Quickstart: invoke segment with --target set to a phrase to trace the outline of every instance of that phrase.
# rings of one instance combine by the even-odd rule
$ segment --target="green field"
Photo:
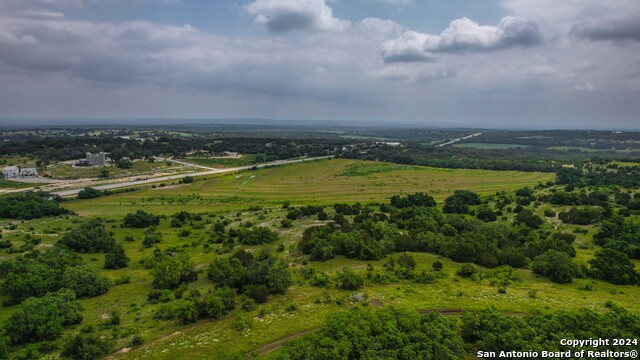
[[[70,179],[93,178],[98,177],[103,169],[108,169],[110,177],[120,177],[146,174],[174,169],[175,170],[179,170],[182,166],[170,165],[165,162],[156,162],[152,163],[145,161],[135,161],[133,167],[130,169],[121,169],[114,166],[96,167],[77,167],[67,164],[61,163],[49,166],[44,174],[55,179]]]
[[[511,149],[520,148],[526,148],[530,147],[529,145],[519,144],[512,144],[490,143],[459,143],[454,145],[455,147],[468,148],[480,149],[497,150]]]
[[[249,165],[253,164],[255,158],[255,154],[244,154],[239,158],[231,158],[199,157],[190,157],[183,159],[186,162],[192,163],[197,165],[216,168],[220,168],[237,167]]]
[[[527,185],[531,186],[554,179],[555,174],[530,172],[451,169],[443,169],[415,166],[410,167],[381,163],[350,160],[325,160],[224,175],[186,185],[178,184],[100,198],[92,201],[71,201],[65,206],[83,215],[119,216],[138,208],[142,208],[159,213],[170,214],[180,210],[193,211],[224,211],[240,209],[253,205],[274,206],[289,200],[292,204],[332,204],[338,202],[360,202],[387,201],[391,196],[403,193],[428,192],[438,200],[443,200],[456,189],[469,189],[485,195],[501,191],[512,191]]]
[[[41,185],[43,184],[31,183],[25,183],[14,181],[6,180],[4,179],[0,179],[0,189],[22,189],[36,187]]]
[[[332,274],[346,266],[364,274],[368,265],[380,270],[387,260],[363,261],[339,257],[323,262],[313,262],[295,254],[297,245],[305,228],[323,223],[313,217],[297,220],[291,228],[280,228],[280,221],[287,215],[281,204],[288,200],[292,205],[313,204],[388,202],[393,195],[427,191],[440,203],[455,190],[464,189],[488,195],[501,191],[512,192],[523,187],[553,180],[556,174],[481,170],[443,169],[351,160],[322,160],[210,177],[190,184],[171,184],[88,200],[64,201],[63,206],[79,214],[79,219],[73,216],[23,221],[0,220],[3,237],[19,246],[26,234],[42,238],[39,248],[47,248],[59,240],[59,234],[81,222],[83,217],[99,216],[106,220],[106,225],[131,260],[128,267],[120,270],[103,270],[104,254],[81,255],[85,262],[113,281],[124,275],[131,277],[130,283],[114,286],[104,295],[80,300],[85,310],[83,324],[100,324],[116,309],[123,319],[117,329],[116,349],[124,349],[110,356],[116,359],[190,359],[213,358],[222,351],[254,352],[260,358],[272,358],[277,355],[278,340],[322,327],[326,315],[353,307],[405,306],[416,310],[444,310],[456,316],[460,310],[493,306],[507,314],[523,315],[533,310],[546,312],[567,309],[587,308],[602,311],[609,300],[636,313],[640,312],[640,288],[636,286],[621,286],[588,279],[576,279],[570,284],[559,285],[523,269],[514,270],[514,280],[503,294],[499,292],[492,275],[476,281],[455,276],[461,264],[430,253],[411,253],[417,263],[417,269],[432,272],[431,265],[437,259],[445,266],[432,284],[419,284],[404,279],[384,285],[369,282],[358,292],[367,298],[366,303],[352,301],[354,292],[332,288],[326,289],[310,286],[299,270],[309,267]],[[161,249],[184,249],[200,270],[199,279],[188,286],[205,294],[214,286],[206,277],[206,267],[217,257],[218,243],[211,248],[202,246],[211,224],[223,217],[231,222],[229,228],[237,228],[246,222],[271,228],[279,233],[280,239],[269,247],[274,249],[281,245],[279,256],[290,261],[294,277],[293,285],[285,295],[270,297],[268,302],[248,311],[237,308],[219,320],[201,320],[191,325],[182,325],[176,320],[159,320],[153,315],[163,304],[151,304],[146,298],[152,288],[152,277],[139,261],[153,255],[153,248],[143,248],[141,242],[145,230],[121,228],[121,217],[138,209],[168,216],[182,210],[202,214],[203,220],[172,229],[169,218],[163,218],[157,229],[162,235]],[[568,232],[575,228],[588,229],[588,234],[578,235],[576,262],[581,263],[591,258],[598,247],[592,243],[593,226],[566,225],[547,218],[548,223]],[[142,346],[129,349],[129,342],[134,333],[146,339]],[[0,310],[0,321],[4,321],[14,309],[3,306]],[[235,250],[242,248],[257,251],[261,246],[237,246]],[[178,235],[184,228],[191,232],[187,237]],[[127,235],[133,237],[133,242],[123,241]],[[333,208],[327,208],[330,217],[334,215]],[[541,214],[546,205],[535,210]],[[1,258],[16,256],[2,253]],[[261,206],[253,210],[247,210],[251,206]],[[70,331],[79,331],[79,325]],[[483,272],[491,271],[478,267]]]

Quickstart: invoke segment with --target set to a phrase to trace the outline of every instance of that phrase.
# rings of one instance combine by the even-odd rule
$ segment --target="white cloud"
[[[333,31],[343,30],[349,26],[350,22],[334,18],[332,9],[326,5],[325,0],[257,0],[245,6],[246,11],[255,18],[256,23],[264,26],[269,30],[273,32],[285,32],[293,30],[310,30]]]
[[[540,26],[533,20],[521,17],[507,16],[502,19],[497,26],[483,26],[465,17],[452,21],[448,28],[438,35],[424,34],[414,31],[408,31],[398,38],[383,43],[381,49],[382,55],[385,62],[400,62],[433,61],[435,53],[448,53],[490,51],[499,50],[512,47],[525,47],[540,44],[544,38]]]

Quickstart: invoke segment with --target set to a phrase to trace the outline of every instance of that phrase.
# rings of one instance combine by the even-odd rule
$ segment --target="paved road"
[[[441,144],[437,145],[437,147],[442,147],[444,146],[453,144],[457,142],[481,135],[483,133],[477,133],[465,137],[454,139],[448,142]]]
[[[183,174],[159,177],[143,180],[131,181],[95,186],[92,187],[99,190],[109,190],[130,187],[157,182],[177,180],[190,176],[192,177],[210,175],[233,172],[250,169],[255,165],[251,165],[249,166],[245,166],[232,168],[214,169],[196,173]],[[273,166],[325,159],[334,157],[333,154],[332,156],[328,156],[300,159],[282,160],[256,165],[257,168],[261,168],[269,166]],[[51,192],[54,194],[64,197],[77,195],[83,188],[79,188],[75,189],[56,191]],[[169,160],[173,162],[178,162],[174,160]],[[179,162],[186,165],[188,163]]]

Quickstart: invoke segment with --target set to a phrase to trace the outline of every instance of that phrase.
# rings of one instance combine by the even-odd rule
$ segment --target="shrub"
[[[472,277],[473,275],[477,273],[477,270],[472,264],[466,263],[461,266],[461,267],[456,273],[458,276],[468,278]]]
[[[360,275],[349,268],[345,268],[336,274],[336,280],[338,287],[344,290],[352,290],[352,291],[360,289],[364,284],[364,280]]]
[[[113,247],[111,251],[105,255],[105,259],[104,268],[107,269],[118,269],[125,268],[130,260],[126,255],[123,247],[119,243]]]
[[[71,249],[81,253],[93,253],[106,252],[110,251],[115,244],[115,241],[107,231],[104,225],[100,219],[93,219],[70,231],[65,234],[60,241],[64,245]]]
[[[570,256],[566,253],[554,250],[548,250],[543,254],[536,257],[531,264],[533,272],[550,278],[553,281],[559,283],[567,283],[571,282],[573,278],[579,274],[579,269],[577,265],[573,263]]]
[[[138,209],[136,213],[130,213],[125,216],[123,220],[123,226],[129,228],[145,228],[151,226],[158,225],[160,220],[159,216],[154,215]]]

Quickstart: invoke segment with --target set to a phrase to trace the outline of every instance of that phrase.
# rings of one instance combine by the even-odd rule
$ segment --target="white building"
[[[36,168],[22,168],[20,171],[20,177],[25,178],[33,178],[38,177],[38,173]]]
[[[16,166],[8,166],[4,168],[3,167],[2,174],[5,179],[7,179],[18,178],[20,175],[20,171],[18,167]]]
[[[93,154],[89,152],[86,153],[86,158],[90,166],[105,166],[110,159],[109,156],[111,154],[104,152],[100,152],[96,154]]]

